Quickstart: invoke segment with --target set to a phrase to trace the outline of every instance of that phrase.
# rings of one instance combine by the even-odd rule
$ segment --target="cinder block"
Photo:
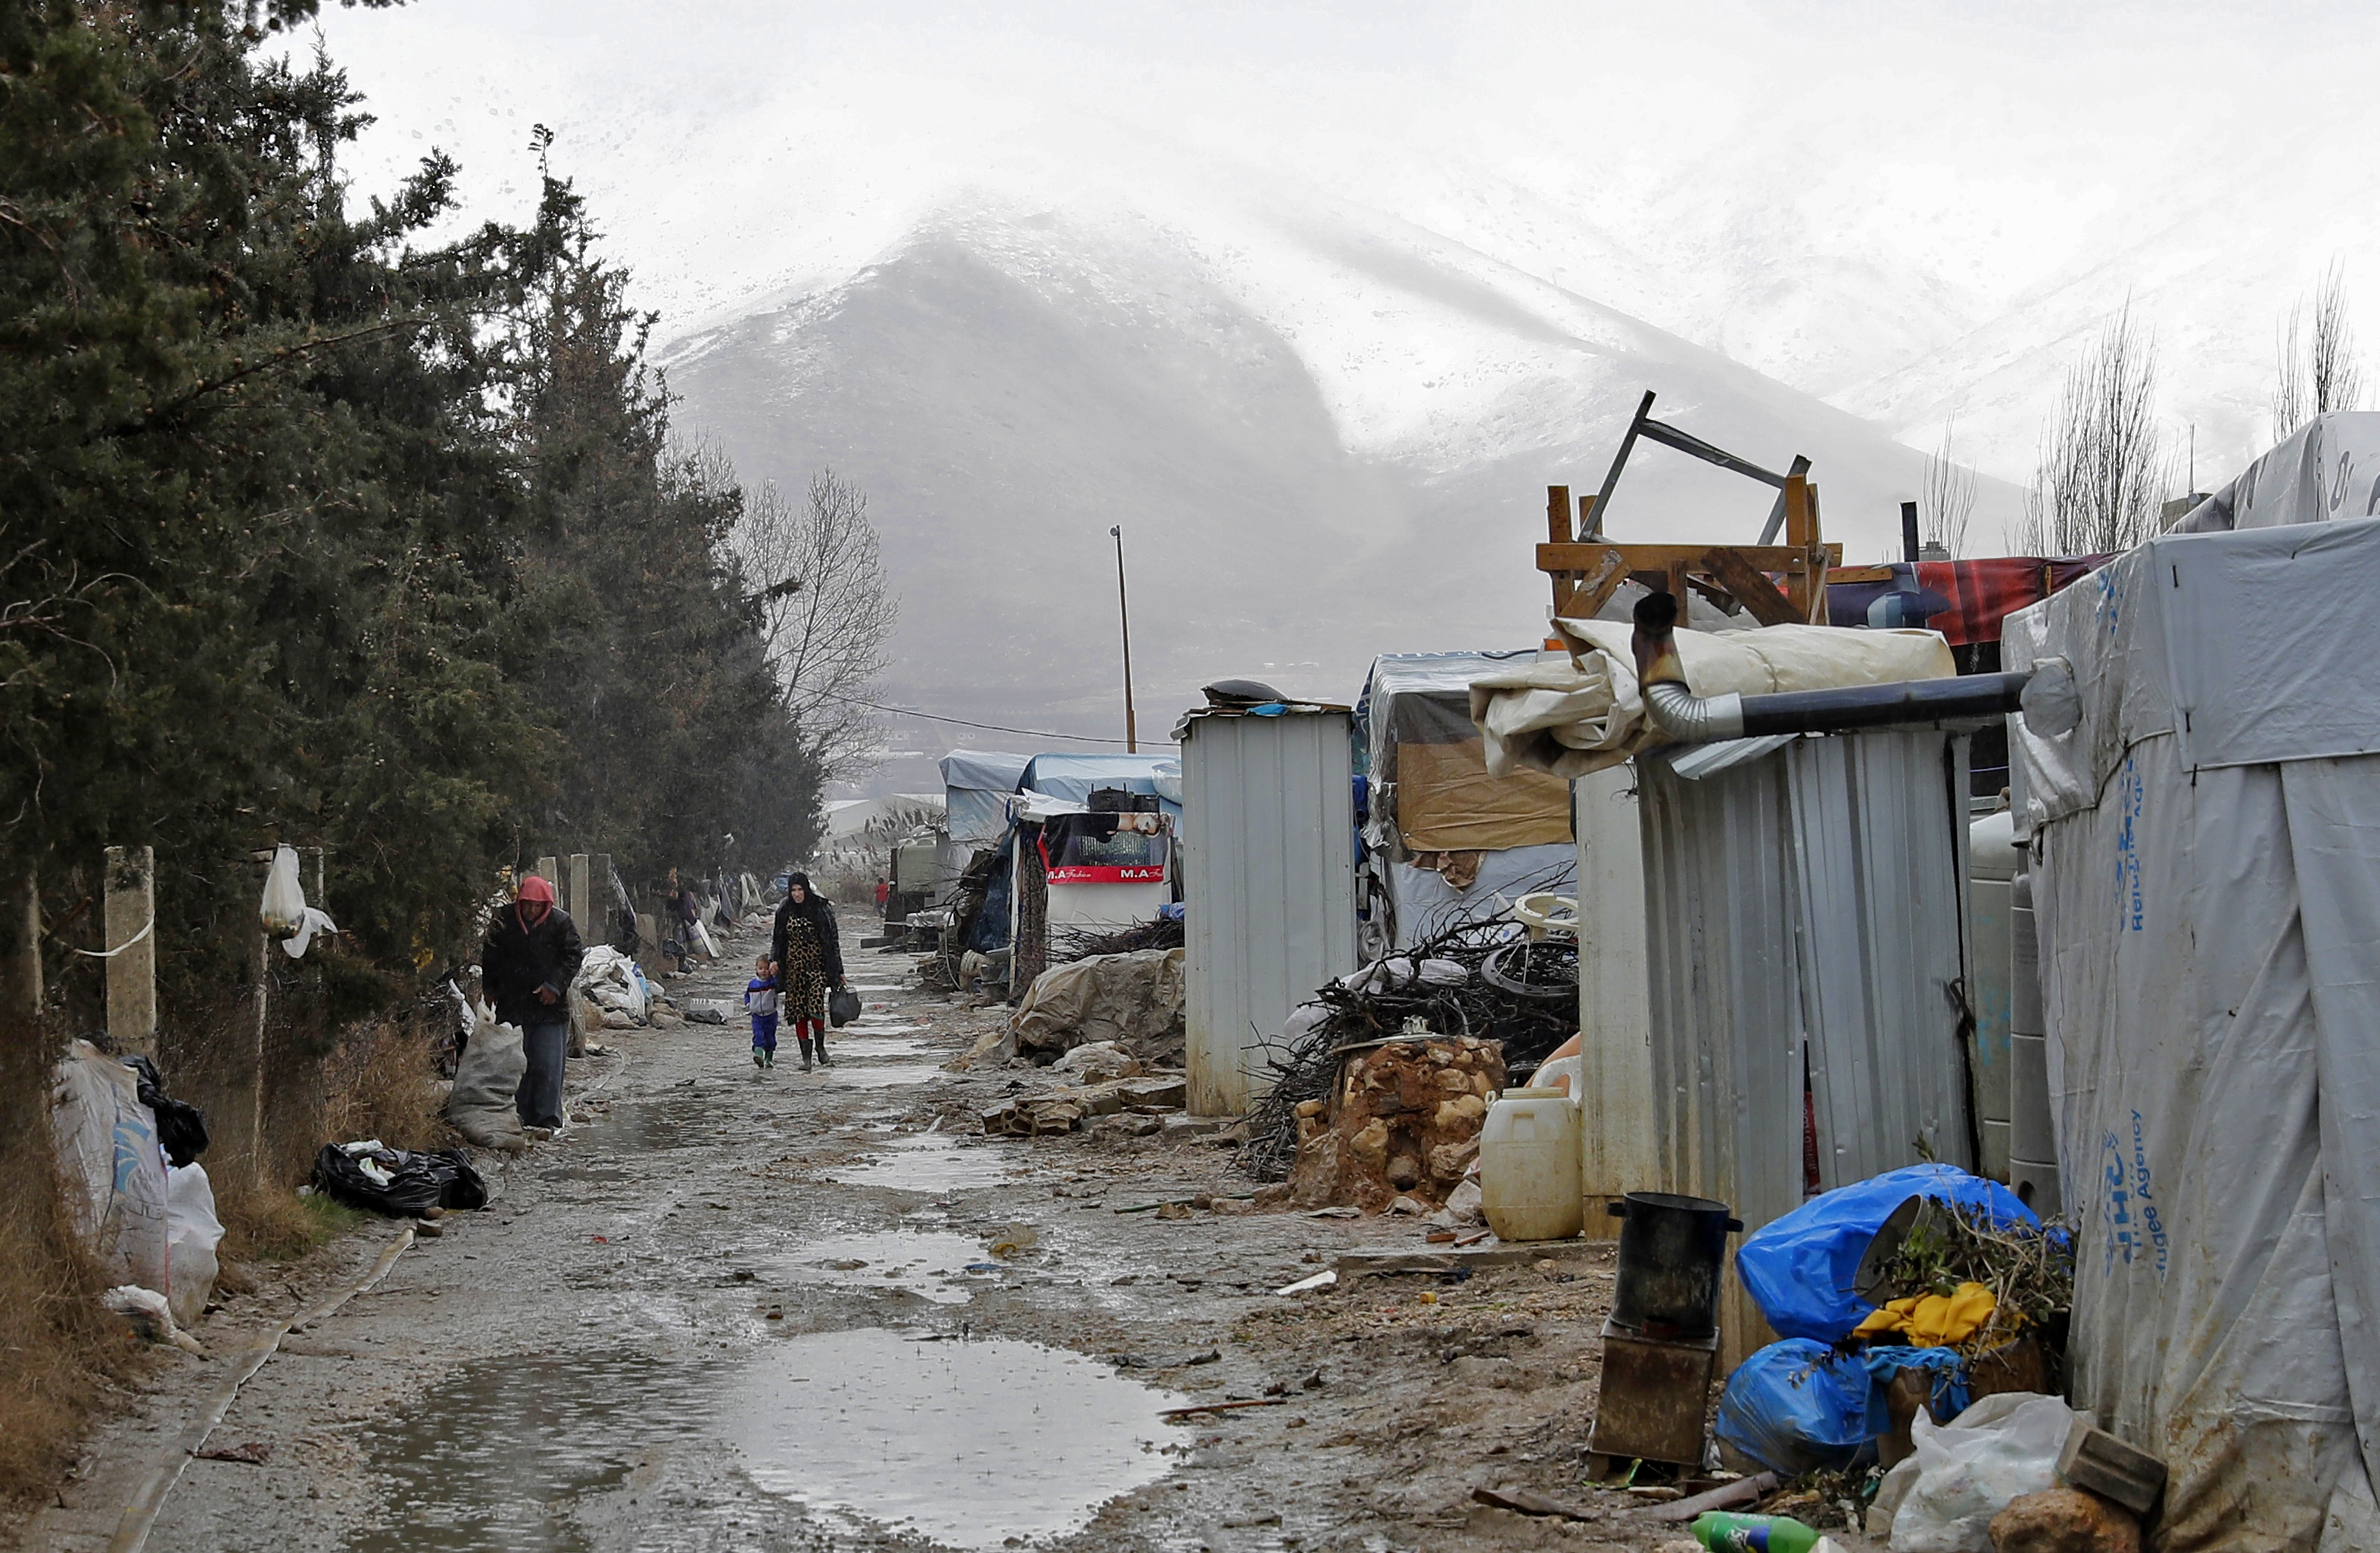
[[[2161,1494],[2168,1473],[2164,1462],[2078,1418],[2073,1423],[2058,1462],[2058,1474],[2067,1486],[2097,1493],[2145,1518]]]

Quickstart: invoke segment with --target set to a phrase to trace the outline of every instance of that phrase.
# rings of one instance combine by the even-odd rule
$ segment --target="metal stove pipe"
[[[1686,685],[1674,648],[1675,600],[1665,593],[1650,595],[1637,603],[1635,649],[1642,696],[1657,726],[1674,742],[1697,743],[1779,734],[1807,734],[2000,715],[2018,710],[2029,673],[2013,673],[1752,696],[1730,693],[1707,698],[1695,696]]]

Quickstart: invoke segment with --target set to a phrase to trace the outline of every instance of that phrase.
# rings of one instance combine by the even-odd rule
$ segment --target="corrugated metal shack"
[[[1929,1158],[1973,1169],[1976,1154],[1969,1091],[1969,949],[1965,914],[1967,734],[1924,727],[1679,747],[1637,757],[1644,831],[1651,1072],[1649,1159],[1635,1161],[1634,1179],[1728,1202],[1754,1230],[1800,1205],[1809,1188],[1829,1189]],[[1733,1294],[1727,1322],[1730,1348],[1748,1353],[1767,1332],[1749,1301]]]
[[[1187,716],[1175,734],[1180,741],[1185,829],[1195,842],[1184,870],[1185,1003],[1189,1110],[1202,1115],[1240,1114],[1264,1085],[1257,1045],[1278,1035],[1292,1009],[1317,987],[1356,968],[1354,829],[1350,714],[1345,708],[1291,704],[1276,714],[1256,715],[1245,709],[1208,708]]]

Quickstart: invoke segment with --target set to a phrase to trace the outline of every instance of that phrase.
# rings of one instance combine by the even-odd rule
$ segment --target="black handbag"
[[[859,1015],[862,1006],[859,997],[846,987],[837,987],[831,991],[828,1001],[828,1014],[832,1026],[839,1029],[848,1025]]]

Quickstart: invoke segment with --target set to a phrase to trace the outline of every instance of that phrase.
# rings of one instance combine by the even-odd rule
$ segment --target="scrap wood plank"
[[[1744,559],[1742,550],[1731,547],[1715,547],[1705,555],[1702,566],[1765,626],[1798,622],[1803,618],[1790,601],[1769,579],[1764,572]]]
[[[1342,1254],[1335,1266],[1342,1280],[1368,1274],[1441,1273],[1459,1269],[1527,1265],[1542,1259],[1572,1256],[1589,1252],[1609,1252],[1615,1243],[1574,1240],[1515,1244],[1475,1250],[1459,1249],[1421,1252],[1364,1252]]]
[[[1575,1521],[1587,1521],[1595,1518],[1589,1511],[1525,1488],[1496,1488],[1475,1486],[1470,1497],[1476,1502],[1529,1515],[1556,1517]]]
[[[1179,1418],[1202,1413],[1287,1405],[1289,1399],[1280,1398],[1225,1401],[1165,1410],[1158,1413],[1160,1418]]]
[[[1602,559],[1592,571],[1579,575],[1564,599],[1558,600],[1557,614],[1572,618],[1593,618],[1609,600],[1628,576],[1629,568],[1626,556],[1615,548],[1607,546],[1602,548]]]
[[[1603,552],[1619,552],[1631,570],[1667,570],[1675,561],[1699,567],[1712,547],[1706,544],[1636,543],[1598,540],[1563,544],[1542,543],[1536,547],[1537,569],[1548,572],[1595,572],[1601,564]],[[1809,559],[1809,548],[1802,545],[1727,546],[1755,569],[1789,574],[1803,566]],[[1829,564],[1840,564],[1842,544],[1830,541],[1819,547],[1830,559]]]

